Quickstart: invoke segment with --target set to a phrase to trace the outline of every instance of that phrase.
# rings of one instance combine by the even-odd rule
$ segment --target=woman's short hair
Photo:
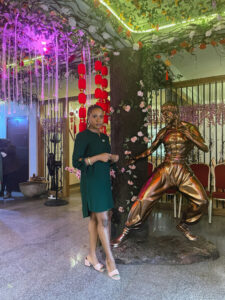
[[[101,109],[103,111],[102,107],[96,104],[89,106],[87,113],[87,116],[91,116],[90,115],[94,109]]]

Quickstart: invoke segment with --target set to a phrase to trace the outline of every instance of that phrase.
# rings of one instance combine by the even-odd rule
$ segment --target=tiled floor
[[[203,236],[217,245],[221,255],[217,260],[185,266],[175,265],[118,265],[121,276],[121,282],[112,281],[106,274],[101,274],[84,266],[83,261],[88,250],[87,219],[82,218],[79,192],[75,191],[74,195],[70,199],[69,205],[60,207],[46,207],[43,200],[24,201],[22,198],[15,201],[0,201],[0,300],[13,300],[70,299],[129,299],[142,299],[201,300],[219,300],[225,299],[225,240],[224,235],[225,217],[213,217],[213,224],[208,224],[206,216],[194,227],[193,231]],[[149,221],[151,235],[179,234],[175,228],[176,221],[172,215],[172,211],[154,211]]]

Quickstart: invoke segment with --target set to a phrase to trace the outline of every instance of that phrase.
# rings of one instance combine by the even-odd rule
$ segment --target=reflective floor
[[[200,223],[192,227],[194,232],[215,243],[220,251],[220,259],[186,266],[182,265],[132,265],[117,265],[121,275],[121,282],[114,281],[106,275],[84,266],[83,261],[88,249],[87,219],[82,219],[79,190],[75,190],[70,199],[69,205],[60,207],[48,207],[44,205],[44,199],[28,201],[21,199],[4,201],[0,200],[0,300],[15,300],[63,299],[67,300],[74,299],[155,299],[188,300],[192,299],[201,300],[219,300],[225,299],[225,240],[224,235],[225,217],[213,217],[213,223],[209,224],[206,216]],[[173,218],[172,211],[161,210],[153,212],[149,220],[150,235],[179,235],[175,228],[177,220]]]

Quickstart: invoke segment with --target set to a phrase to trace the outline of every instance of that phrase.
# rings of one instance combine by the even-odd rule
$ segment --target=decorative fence
[[[153,91],[152,105],[152,109],[149,113],[148,117],[149,127],[149,136],[153,140],[160,128],[164,126],[160,111],[161,105],[167,101],[165,100],[171,100],[179,104],[180,108],[180,116],[182,120],[195,124],[204,138],[209,147],[209,151],[207,154],[200,151],[195,147],[188,160],[192,163],[203,162],[211,165],[213,159],[215,163],[217,163],[225,161],[225,152],[224,148],[225,144],[225,78],[223,80],[205,83],[200,83],[192,81],[190,87],[186,82],[183,87],[181,83],[175,83],[173,87],[168,89],[161,89],[157,91]],[[157,165],[162,162],[164,154],[163,146],[160,147],[152,158],[153,163]]]

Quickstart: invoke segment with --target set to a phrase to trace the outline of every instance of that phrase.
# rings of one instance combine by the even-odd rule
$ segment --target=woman
[[[97,105],[93,105],[89,107],[87,116],[88,118],[88,129],[78,134],[75,141],[73,157],[73,166],[81,170],[81,187],[82,203],[83,217],[90,217],[89,226],[88,224],[90,247],[90,251],[85,260],[85,266],[93,266],[95,270],[102,272],[104,271],[104,266],[97,260],[96,251],[97,237],[99,236],[102,245],[106,255],[106,266],[109,277],[115,280],[119,280],[120,276],[115,264],[115,263],[110,246],[110,224],[108,211],[113,207],[113,201],[111,189],[110,168],[110,163],[118,162],[119,156],[117,155],[110,154],[111,150],[108,136],[100,132],[100,129],[103,125],[104,113],[101,107]]]

